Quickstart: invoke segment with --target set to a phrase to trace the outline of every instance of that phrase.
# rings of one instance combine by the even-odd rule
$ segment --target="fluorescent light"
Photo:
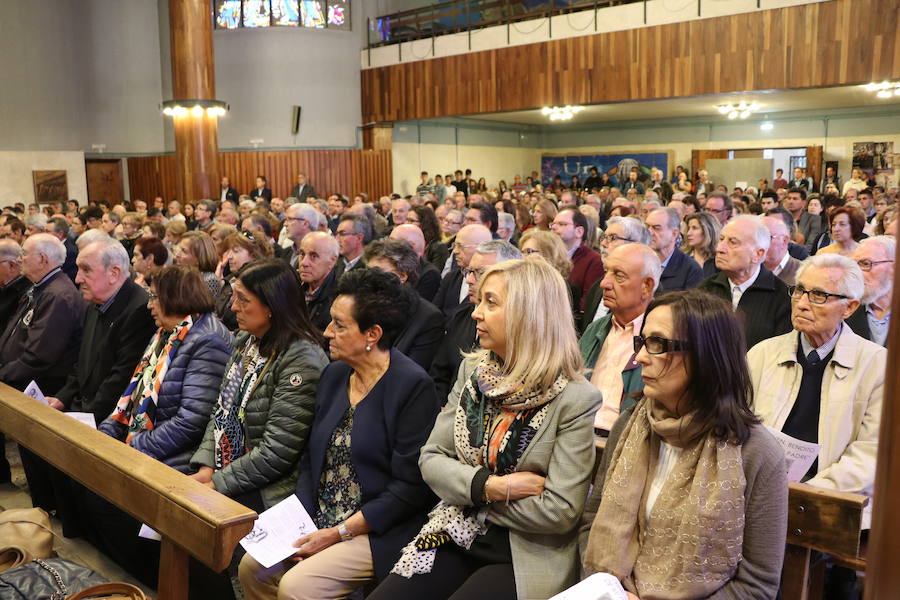
[[[774,129],[774,124],[771,122],[767,121],[760,124],[760,129],[763,131],[770,131]]]

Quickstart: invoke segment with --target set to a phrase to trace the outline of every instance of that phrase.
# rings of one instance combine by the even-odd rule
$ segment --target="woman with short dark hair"
[[[446,243],[442,242],[440,225],[433,209],[429,206],[412,206],[411,211],[412,215],[408,215],[407,222],[418,226],[422,231],[426,246],[424,258],[438,269],[442,270],[451,251]]]
[[[645,387],[637,405],[623,412],[613,427],[582,518],[581,543],[585,573],[606,572],[620,579],[631,600],[650,597],[676,600],[702,598],[774,598],[778,592],[787,522],[787,484],[783,449],[751,411],[752,390],[743,331],[730,303],[696,290],[666,294],[649,305],[640,335],[635,337],[636,361],[641,365]]]
[[[816,255],[832,253],[848,256],[858,247],[860,240],[866,237],[863,231],[866,224],[865,217],[861,210],[852,206],[842,206],[828,212],[827,216],[832,243],[817,250]]]
[[[149,285],[147,281],[153,273],[165,266],[169,258],[169,252],[163,241],[156,237],[146,236],[138,239],[135,243],[131,261],[136,283],[147,289]]]
[[[213,301],[197,270],[187,266],[170,266],[163,268],[152,276],[148,306],[158,326],[111,416],[98,425],[100,431],[185,474],[191,473],[190,458],[199,445],[217,397],[226,365],[233,348],[233,337],[212,312]],[[137,538],[141,523],[99,496],[85,490],[81,517],[92,543],[146,585],[156,586],[159,546]]]
[[[316,395],[315,418],[301,463],[296,493],[319,530],[296,541],[297,551],[293,557],[267,570],[247,555],[240,564],[240,577],[247,600],[285,598],[319,600],[345,597],[357,589],[384,578],[399,556],[402,547],[425,520],[427,510],[434,504],[434,497],[424,483],[416,461],[439,408],[432,380],[422,368],[391,346],[403,330],[409,309],[410,293],[405,293],[397,277],[376,268],[348,270],[338,282],[338,294],[331,307],[332,320],[325,332],[333,362],[323,372]]]

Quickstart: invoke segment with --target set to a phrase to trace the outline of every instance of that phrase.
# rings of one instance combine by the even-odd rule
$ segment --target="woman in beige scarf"
[[[649,305],[641,336],[635,337],[636,361],[642,365],[643,397],[634,408],[623,413],[613,428],[582,521],[581,549],[585,573],[608,572],[619,578],[631,600],[685,600],[697,598],[774,598],[778,589],[786,529],[787,483],[782,449],[750,410],[752,395],[742,330],[729,304],[696,290],[664,295]]]

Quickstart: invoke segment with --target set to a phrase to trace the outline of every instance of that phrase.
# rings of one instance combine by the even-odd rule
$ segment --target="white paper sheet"
[[[549,600],[627,600],[626,592],[616,577],[608,573],[595,573],[579,583],[554,596]]]
[[[820,447],[819,444],[799,440],[771,427],[766,427],[784,448],[788,478],[789,482],[799,482],[809,469],[812,464],[818,456]]]
[[[300,538],[316,531],[317,528],[296,495],[292,495],[259,515],[253,529],[239,544],[258,562],[264,567],[268,568],[293,554],[297,549],[292,545]]]
[[[143,523],[138,534],[139,537],[151,540],[161,540],[161,535],[157,532]]]
[[[46,405],[50,404],[49,403],[40,389],[37,383],[33,379],[29,384],[23,391],[24,394]]]
[[[93,413],[77,412],[65,412],[66,415],[94,429],[97,429],[96,421]]]

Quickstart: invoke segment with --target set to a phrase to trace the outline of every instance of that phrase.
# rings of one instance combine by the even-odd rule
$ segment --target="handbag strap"
[[[147,597],[141,589],[133,585],[122,582],[110,582],[90,587],[67,597],[66,600],[86,600],[108,596],[115,596],[122,597],[129,600],[147,600]]]

